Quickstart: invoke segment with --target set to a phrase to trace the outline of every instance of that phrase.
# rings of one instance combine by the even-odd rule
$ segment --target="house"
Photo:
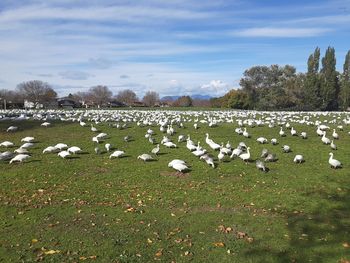
[[[136,101],[134,102],[128,106],[132,107],[145,107],[145,104],[144,103],[139,101]]]
[[[64,97],[57,99],[58,106],[62,108],[70,109],[80,107],[81,105],[80,103],[71,98],[67,97]]]
[[[126,107],[127,105],[122,102],[115,100],[113,100],[107,103],[109,104],[106,106],[114,108],[115,107]]]

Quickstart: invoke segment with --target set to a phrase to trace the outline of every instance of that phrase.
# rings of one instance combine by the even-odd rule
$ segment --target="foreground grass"
[[[254,140],[259,136],[278,137],[279,128],[257,127],[249,130],[253,138],[244,140],[252,149],[253,160],[257,158],[265,147],[277,154],[279,161],[267,165],[271,171],[265,174],[258,171],[253,163],[246,165],[239,160],[222,163],[214,170],[188,152],[184,144],[177,149],[162,149],[157,161],[145,163],[135,159],[139,154],[150,151],[153,147],[143,138],[147,128],[132,126],[121,131],[104,124],[98,125],[99,129],[112,137],[106,141],[127,152],[125,159],[109,160],[107,154],[96,155],[91,141],[92,133],[89,128],[84,128],[75,123],[53,123],[52,127],[44,128],[37,122],[24,122],[14,123],[22,129],[12,135],[3,131],[13,123],[0,121],[0,141],[10,140],[20,146],[20,139],[26,136],[33,136],[38,140],[30,162],[16,165],[0,162],[0,259],[5,262],[29,262],[42,260],[52,262],[90,261],[109,262],[148,262],[157,260],[183,262],[337,262],[350,259],[350,164],[350,137],[347,130],[339,131],[340,137],[335,157],[344,163],[344,169],[330,170],[328,163],[329,146],[322,145],[314,127],[295,127],[299,132],[304,129],[311,137],[306,140],[296,137],[279,138],[280,145],[260,145]],[[204,142],[204,134],[208,131],[216,142],[229,141],[234,145],[243,139],[233,132],[235,126],[226,124],[215,128],[201,128],[195,132],[188,123],[188,128],[177,130],[179,134],[191,134],[191,138]],[[41,155],[42,148],[59,142],[78,146],[87,152],[75,159],[63,160],[54,155]],[[174,158],[185,159],[191,166],[191,171],[183,176],[177,176],[166,164]],[[307,161],[298,166],[292,162],[294,154],[302,153]],[[287,143],[292,147],[293,153],[282,155],[280,146]],[[125,144],[122,138],[130,134],[135,140]],[[161,141],[162,135],[155,126],[157,140]]]

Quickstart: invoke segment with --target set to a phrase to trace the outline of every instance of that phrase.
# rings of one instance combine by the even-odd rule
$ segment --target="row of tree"
[[[317,47],[314,52],[310,55],[307,62],[308,68],[306,73],[296,73],[295,67],[289,65],[281,66],[277,65],[265,66],[255,66],[245,71],[243,77],[240,81],[241,89],[233,90],[230,91],[222,97],[211,100],[212,106],[217,107],[224,107],[242,109],[271,110],[319,110],[323,111],[338,110],[345,110],[349,108],[350,104],[350,50],[346,55],[342,74],[336,70],[336,60],[334,48],[328,47],[323,58],[321,60],[322,67],[320,67],[320,49]]]
[[[175,100],[161,101],[158,93],[154,91],[147,91],[141,101],[138,97],[135,92],[129,89],[120,90],[115,96],[107,86],[98,85],[90,88],[88,91],[77,91],[79,92],[69,94],[68,98],[84,105],[96,106],[99,107],[108,106],[108,103],[116,101],[128,106],[132,106],[143,105],[151,107],[163,103],[170,106],[179,107],[189,107],[193,106],[208,107],[210,106],[210,102],[206,100],[194,100],[189,96],[182,96]],[[21,83],[18,85],[16,90],[0,90],[0,100],[4,99],[12,104],[19,104],[26,100],[33,103],[33,108],[40,104],[46,107],[55,102],[57,98],[57,93],[49,84],[38,80],[34,80]]]
[[[39,80],[33,80],[18,84],[16,90],[0,90],[0,99],[16,104],[26,100],[32,103],[34,107],[40,104],[44,106],[47,106],[56,101],[57,95],[56,91],[47,83]],[[114,97],[111,90],[107,86],[100,85],[89,88],[91,89],[85,92],[80,91],[69,95],[70,99],[74,100],[83,104],[100,107],[107,106],[109,102],[116,100],[126,105],[134,105],[140,101],[136,94],[131,90],[128,89],[120,91]],[[160,101],[158,92],[148,90],[142,99],[142,103],[146,106],[154,106]]]

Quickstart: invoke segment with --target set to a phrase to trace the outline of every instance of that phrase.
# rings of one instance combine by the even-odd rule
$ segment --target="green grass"
[[[21,164],[0,163],[0,262],[29,262],[41,260],[48,262],[73,262],[95,260],[101,262],[150,262],[154,261],[199,262],[338,262],[342,259],[350,260],[350,249],[343,246],[346,242],[350,243],[350,143],[349,128],[339,132],[340,140],[336,142],[339,149],[334,156],[344,164],[343,169],[332,170],[328,164],[329,147],[322,144],[313,127],[296,125],[297,132],[306,131],[310,138],[304,141],[299,137],[278,138],[279,126],[272,129],[265,127],[247,128],[253,138],[245,139],[234,132],[235,124],[223,124],[215,128],[202,127],[195,131],[189,123],[185,129],[176,128],[177,134],[191,134],[192,140],[200,140],[205,148],[211,149],[203,142],[207,131],[216,142],[231,142],[232,146],[243,140],[249,145],[254,159],[260,156],[263,147],[277,154],[278,162],[266,164],[271,169],[267,174],[257,170],[254,163],[245,164],[239,159],[219,164],[217,168],[213,169],[192,155],[182,143],[178,149],[161,148],[162,153],[155,162],[144,163],[136,159],[139,154],[148,152],[154,147],[143,137],[148,127],[140,128],[134,124],[122,131],[103,124],[97,126],[112,137],[108,140],[118,149],[125,150],[127,158],[108,160],[108,154],[95,155],[91,140],[93,132],[74,123],[54,122],[50,128],[40,127],[40,122],[29,121],[25,122],[0,122],[0,141],[9,140],[20,146],[20,139],[26,136],[34,136],[38,141],[29,162]],[[41,155],[42,149],[60,142],[78,146],[89,153],[80,155],[77,159],[64,160],[53,154]],[[183,176],[174,176],[174,171],[166,163],[175,158],[185,159],[191,166],[191,171]],[[260,145],[255,140],[258,136],[277,137],[280,145]],[[302,153],[307,161],[299,166],[291,161],[297,153]],[[19,126],[22,130],[10,134],[3,131],[12,124]],[[293,153],[283,154],[280,147],[284,144],[291,145]],[[155,137],[159,142],[163,135],[156,126],[152,128],[157,132]],[[135,140],[128,143],[123,142],[124,135],[131,135]],[[220,230],[221,225],[234,229],[227,234]],[[238,239],[236,231],[247,233],[247,237]]]

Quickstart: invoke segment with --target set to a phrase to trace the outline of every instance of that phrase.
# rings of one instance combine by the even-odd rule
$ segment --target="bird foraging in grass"
[[[284,153],[289,153],[291,151],[290,147],[291,146],[286,145],[282,146],[282,149]]]
[[[125,153],[126,152],[119,150],[117,150],[113,152],[109,157],[109,159],[115,158],[119,158],[123,156]]]
[[[177,162],[178,163],[174,163],[172,166],[172,168],[176,170],[181,173],[185,172],[186,171],[190,169],[185,165],[185,164]]]
[[[186,165],[186,162],[182,160],[178,159],[176,159],[172,160],[172,161],[168,163],[168,167],[173,167],[174,164],[179,163]]]
[[[155,159],[151,156],[152,155],[146,154],[145,153],[140,155],[136,158],[142,160],[145,162],[150,161]]]
[[[297,155],[295,156],[293,161],[295,162],[293,163],[303,163],[305,161],[303,156],[301,155]]]
[[[264,172],[267,172],[267,168],[265,166],[264,162],[263,162],[259,160],[257,160],[256,163],[256,167],[260,170]]]
[[[30,155],[24,154],[19,154],[17,155],[13,158],[11,159],[9,163],[11,164],[11,163],[15,162],[19,162],[21,163],[27,159],[30,158]]]
[[[58,155],[59,156],[64,159],[66,159],[69,155],[70,157],[70,153],[68,151],[62,150],[64,151],[59,152]]]

